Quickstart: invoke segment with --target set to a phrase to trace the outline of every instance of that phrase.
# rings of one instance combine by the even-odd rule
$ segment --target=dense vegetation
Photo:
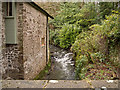
[[[50,34],[50,40],[51,44],[53,44],[65,49],[70,49],[74,54],[74,55],[76,62],[76,78],[80,79],[84,79],[88,78],[93,79],[112,79],[117,77],[117,68],[120,68],[119,58],[120,42],[120,26],[119,28],[120,21],[119,17],[120,13],[118,11],[118,4],[117,2],[111,3],[113,2],[106,3],[100,2],[102,3],[61,3],[60,11],[57,13],[59,13],[55,18],[55,19],[50,21],[49,23],[53,25],[55,27],[51,29]]]

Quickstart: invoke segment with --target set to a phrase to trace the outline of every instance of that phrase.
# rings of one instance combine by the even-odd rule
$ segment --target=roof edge
[[[28,3],[38,10],[42,12],[49,17],[53,19],[55,19],[50,15],[48,13],[35,3],[33,2],[28,2]]]

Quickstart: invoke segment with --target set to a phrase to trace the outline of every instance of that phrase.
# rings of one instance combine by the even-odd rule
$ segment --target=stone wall
[[[0,0],[0,79],[2,79],[1,75],[2,77],[2,56],[3,58],[2,53],[2,2]]]
[[[6,56],[4,55],[5,53],[5,24],[4,19],[5,21],[4,17],[5,13],[4,15],[4,9],[3,8],[4,6],[2,2],[2,13],[1,11],[2,18],[1,16],[2,20],[1,18],[2,22],[2,28],[0,33],[3,34],[0,36],[2,36],[1,40],[2,39],[1,43],[2,41],[1,46],[2,44],[2,59],[1,57],[2,61],[2,75],[3,77],[6,73],[7,64],[5,64],[5,62],[6,58],[5,60]],[[6,61],[6,63],[7,63],[7,62]]]
[[[27,3],[22,3],[22,2],[20,3],[16,3],[17,11],[16,17],[17,27],[17,35],[18,43],[16,44],[6,44],[5,39],[5,13],[4,15],[5,9],[4,3],[3,6],[3,11],[0,10],[3,15],[2,19],[2,31],[0,31],[0,46],[2,46],[2,51],[0,48],[0,53],[3,52],[0,54],[1,58],[3,54],[3,59],[2,57],[3,63],[3,79],[32,79],[39,74],[41,70],[43,70],[46,65],[46,54],[47,49],[46,40],[47,20],[47,16],[42,13],[38,10],[34,8],[34,7]]]
[[[23,43],[22,38],[23,32],[22,28],[23,30],[23,24],[22,26],[23,20],[22,21],[23,13],[23,4],[21,3],[16,3],[17,7],[17,15],[16,13],[17,17],[16,16],[17,20],[17,35],[18,43],[16,44],[6,44],[5,39],[5,16],[4,12],[5,14],[5,3],[3,3],[3,16],[2,20],[3,18],[2,25],[3,25],[2,28],[3,26],[2,33],[3,31],[2,36],[3,34],[2,39],[3,43],[2,47],[3,49],[2,53],[3,51],[3,79],[24,79],[23,74],[24,74],[23,63],[23,56],[22,41]]]
[[[29,4],[28,3],[24,3],[23,6],[24,10],[23,15],[24,19],[23,23],[24,21],[23,32],[23,50],[24,58],[23,56],[24,64],[24,78],[27,79],[32,79],[37,75],[39,74],[42,69],[46,66],[46,31],[47,17],[42,13],[38,10],[33,7]]]

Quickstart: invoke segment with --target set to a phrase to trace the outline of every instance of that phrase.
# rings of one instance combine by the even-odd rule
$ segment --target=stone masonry
[[[24,57],[23,55],[24,65],[24,78],[27,79],[31,79],[39,73],[46,65],[46,30],[47,18],[44,14],[30,6],[29,4],[25,3],[23,5],[24,9],[23,14],[24,19],[23,23],[24,21],[23,36],[23,51]],[[44,39],[44,45],[42,45],[42,39]],[[34,74],[31,74],[32,73]]]
[[[3,25],[3,44],[4,42],[3,47],[4,47],[3,52],[3,57],[4,55],[3,62],[3,79],[24,79],[23,74],[24,70],[23,69],[23,53],[22,46],[23,48],[22,43],[22,31],[23,33],[22,23],[23,23],[21,19],[23,18],[21,18],[22,16],[22,12],[23,6],[22,8],[23,4],[21,3],[18,4],[17,2],[17,15],[16,13],[17,17],[17,22],[18,26],[17,29],[18,27],[17,32],[18,44],[5,44],[5,15],[4,15],[3,16],[3,23],[2,21]],[[5,11],[4,8],[4,2],[3,4],[3,14],[4,14],[4,12]]]
[[[28,3],[26,2],[27,3],[19,2],[21,3],[16,3],[17,15],[16,13],[17,19],[17,35],[18,43],[16,44],[6,44],[5,41],[5,26],[4,3],[2,9],[3,7],[2,14],[3,12],[2,23],[2,33],[0,30],[0,46],[2,41],[2,47],[3,59],[2,57],[3,63],[3,68],[2,72],[3,76],[3,79],[32,79],[37,75],[39,74],[41,70],[43,70],[46,65],[47,61],[46,57],[47,51],[47,43],[45,42],[48,42],[46,38],[47,38],[47,19],[48,17],[40,11],[35,8]]]
[[[0,79],[2,79],[2,56],[3,58],[2,53],[2,2],[0,0]]]

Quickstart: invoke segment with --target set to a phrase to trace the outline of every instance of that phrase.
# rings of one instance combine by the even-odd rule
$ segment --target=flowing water
[[[74,61],[72,60],[73,56],[73,53],[70,52],[66,50],[56,47],[52,45],[50,45],[50,50],[51,60],[52,64],[51,69],[49,73],[49,75],[47,75],[46,79],[53,80],[74,80],[75,78],[74,65]]]

